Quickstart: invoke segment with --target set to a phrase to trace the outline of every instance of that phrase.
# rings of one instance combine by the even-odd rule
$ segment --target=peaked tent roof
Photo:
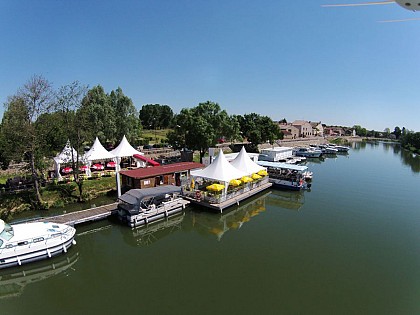
[[[258,172],[265,169],[265,168],[259,165],[252,161],[250,157],[248,155],[244,147],[243,146],[240,152],[234,160],[229,163],[241,171],[248,173],[246,174],[248,175]]]
[[[191,176],[204,178],[226,182],[230,182],[230,180],[240,178],[249,174],[238,169],[233,166],[229,163],[224,155],[221,149],[219,154],[214,161],[210,165],[205,168],[201,170],[192,171],[190,172]]]
[[[131,157],[135,154],[143,155],[143,154],[132,147],[126,138],[126,136],[124,135],[119,145],[114,149],[110,151],[114,156],[119,157]]]
[[[115,155],[106,150],[102,145],[99,140],[97,136],[90,150],[86,153],[85,153],[84,157],[87,161],[102,160],[112,159],[115,158]]]
[[[78,152],[73,148],[72,148],[69,139],[66,143],[65,147],[63,149],[57,156],[53,158],[55,162],[60,164],[63,163],[67,163],[72,161],[72,152],[73,150],[73,155],[76,160]]]

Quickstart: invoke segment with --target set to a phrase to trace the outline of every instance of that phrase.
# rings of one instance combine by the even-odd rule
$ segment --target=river
[[[0,271],[0,315],[43,314],[241,314],[420,314],[420,184],[420,158],[400,149],[398,145],[381,143],[356,143],[348,155],[311,161],[307,164],[314,175],[311,191],[295,192],[268,190],[222,214],[210,213],[190,206],[185,213],[145,228],[131,229],[111,220],[77,227],[77,245],[72,247],[66,255],[14,269]]]

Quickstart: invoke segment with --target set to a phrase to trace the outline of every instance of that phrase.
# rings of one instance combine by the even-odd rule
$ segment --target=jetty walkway
[[[112,215],[117,211],[117,207],[118,203],[113,203],[111,204],[105,205],[84,210],[73,212],[55,216],[49,217],[45,217],[35,220],[38,221],[45,221],[70,225],[72,226],[83,223],[100,220],[107,218]]]

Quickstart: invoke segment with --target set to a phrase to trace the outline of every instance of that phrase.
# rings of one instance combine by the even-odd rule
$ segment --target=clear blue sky
[[[193,107],[206,100],[216,101],[230,114],[258,113],[269,116],[274,120],[285,118],[289,121],[302,119],[332,124],[351,126],[358,124],[368,129],[382,130],[399,126],[420,132],[420,21],[397,23],[376,23],[380,20],[420,17],[420,12],[415,13],[402,9],[396,4],[380,6],[339,8],[322,8],[320,4],[350,2],[342,0],[264,0],[260,1],[232,0],[135,0],[129,1],[79,0],[1,0],[0,5],[0,100],[2,104],[34,74],[41,74],[57,88],[76,80],[90,87],[101,84],[108,93],[120,86],[125,94],[131,98],[138,109],[149,103],[169,104],[176,113],[185,107]],[[0,118],[3,112],[3,105],[0,110]]]

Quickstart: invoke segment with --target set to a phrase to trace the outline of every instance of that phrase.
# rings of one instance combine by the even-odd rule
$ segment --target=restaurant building
[[[190,174],[190,170],[205,168],[203,164],[194,162],[180,162],[182,163],[177,163],[144,168],[139,168],[131,170],[121,171],[122,190],[127,191],[130,189],[139,189],[159,186],[160,185],[173,185],[180,186],[182,181],[188,179]]]

